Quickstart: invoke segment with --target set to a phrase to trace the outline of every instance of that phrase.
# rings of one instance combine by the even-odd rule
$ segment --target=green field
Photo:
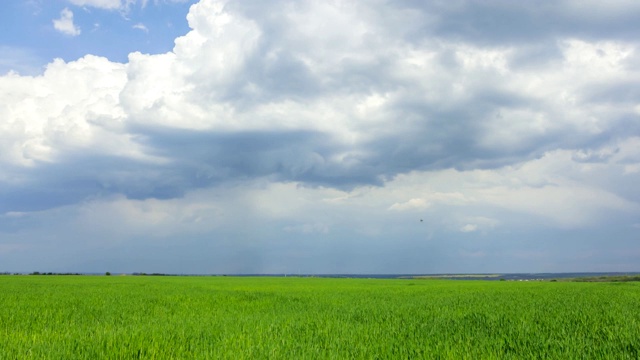
[[[292,278],[95,276],[0,276],[0,359],[91,359],[108,358],[183,359],[196,358],[259,359],[263,358],[314,359],[344,359],[436,358],[465,359],[582,358],[638,359],[640,355],[640,284],[635,282],[615,283],[525,282],[421,280]]]

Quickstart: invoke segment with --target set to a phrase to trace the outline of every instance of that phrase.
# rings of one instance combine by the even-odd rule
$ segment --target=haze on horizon
[[[0,20],[8,27],[0,36],[0,271],[211,273],[472,273],[640,271],[640,21],[640,3],[624,0],[606,2],[567,0],[545,3],[499,1],[331,1],[29,0],[7,0],[0,5]]]

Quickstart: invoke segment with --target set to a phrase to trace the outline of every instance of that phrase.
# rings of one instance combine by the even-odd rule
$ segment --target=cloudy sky
[[[380,273],[640,271],[640,2],[624,0],[608,1],[573,0],[542,2],[482,1],[339,1],[21,0],[5,0],[0,6],[0,173],[0,271],[227,273]]]

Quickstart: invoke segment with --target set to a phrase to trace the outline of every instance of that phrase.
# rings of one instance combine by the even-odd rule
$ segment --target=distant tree
[[[111,274],[111,273],[107,271],[105,274],[105,276],[110,276]]]

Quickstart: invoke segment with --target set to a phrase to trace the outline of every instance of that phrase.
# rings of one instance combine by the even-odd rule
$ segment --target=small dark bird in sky
[[[420,222],[423,222],[423,219],[420,219]]]

